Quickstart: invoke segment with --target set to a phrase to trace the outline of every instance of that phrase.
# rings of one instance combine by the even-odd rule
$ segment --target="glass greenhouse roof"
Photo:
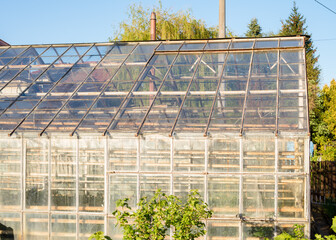
[[[234,39],[178,41],[128,42],[81,44],[9,46],[0,47],[0,130],[10,133],[32,131],[42,134],[46,132],[67,132],[72,135],[76,132],[100,132],[104,134],[115,131],[132,132],[137,135],[147,132],[157,132],[170,134],[184,132],[202,132],[206,135],[210,132],[236,132],[241,134],[246,131],[260,131],[277,132],[281,131],[308,132],[307,87],[304,42],[304,37],[284,37],[280,38]]]

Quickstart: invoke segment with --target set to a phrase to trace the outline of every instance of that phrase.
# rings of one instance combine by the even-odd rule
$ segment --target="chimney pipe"
[[[226,16],[226,11],[225,7],[226,3],[225,4],[226,0],[219,0],[219,36],[217,37],[221,38],[225,38],[226,36],[226,22],[225,24]]]
[[[155,12],[152,12],[151,15],[151,21],[150,19],[151,25],[151,33],[150,40],[156,40],[156,16]]]

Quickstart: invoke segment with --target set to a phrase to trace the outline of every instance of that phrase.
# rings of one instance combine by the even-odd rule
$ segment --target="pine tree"
[[[255,18],[252,18],[249,24],[248,25],[248,30],[245,34],[246,37],[261,37],[263,36],[262,31],[262,29],[258,22],[259,21]]]
[[[310,37],[305,41],[307,72],[308,84],[309,106],[309,110],[312,117],[313,117],[314,112],[313,112],[316,107],[319,89],[318,85],[319,83],[320,71],[321,71],[318,65],[318,58],[319,57],[315,56],[316,50],[313,45],[312,39]],[[307,31],[306,20],[303,15],[299,12],[295,2],[294,3],[291,14],[286,21],[282,21],[282,28],[278,34],[282,36],[305,35],[310,35]]]

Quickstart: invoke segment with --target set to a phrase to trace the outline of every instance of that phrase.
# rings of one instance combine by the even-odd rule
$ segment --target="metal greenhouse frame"
[[[115,227],[115,220],[112,214],[117,199],[129,197],[133,208],[142,196],[152,196],[156,189],[185,198],[189,190],[197,188],[214,213],[213,218],[206,221],[207,227],[206,239],[258,239],[261,232],[270,238],[298,223],[305,226],[306,236],[310,235],[309,126],[304,36],[290,37],[220,39],[177,41],[119,42],[108,43],[0,46],[0,223],[15,234],[15,239],[85,239],[95,231],[104,231],[114,239],[122,239],[121,230]]]

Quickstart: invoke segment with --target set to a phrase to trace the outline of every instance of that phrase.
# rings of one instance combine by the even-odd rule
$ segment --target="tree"
[[[160,240],[165,238],[171,227],[174,229],[173,238],[181,240],[190,239],[195,239],[205,234],[205,224],[203,220],[212,216],[212,211],[208,209],[207,204],[202,201],[197,191],[190,192],[186,202],[182,202],[179,198],[173,195],[167,195],[158,190],[149,201],[145,196],[139,201],[137,210],[132,212],[128,204],[128,199],[122,199],[117,201],[117,210],[112,214],[116,217],[118,225],[123,228],[123,239],[128,240],[141,239]],[[93,234],[90,239],[102,240],[111,238],[98,231],[97,233]]]
[[[318,102],[314,112],[315,114],[315,120],[312,126],[312,137],[317,146],[317,151],[322,154],[323,160],[336,160],[336,121],[335,123],[336,116],[336,108],[335,110],[336,102],[336,82],[334,78],[330,83],[330,86],[326,85],[323,88],[320,94]]]
[[[190,10],[185,11],[173,12],[170,10],[163,8],[160,0],[159,2],[159,6],[155,6],[154,9],[145,8],[140,4],[134,4],[130,6],[128,14],[128,21],[122,21],[119,25],[119,31],[114,34],[115,36],[109,40],[135,41],[150,40],[150,17],[152,11],[156,12],[157,21],[156,22],[157,27],[156,31],[157,35],[157,40],[163,40],[167,39],[171,40],[176,39],[207,39],[217,37],[219,29],[211,27],[207,27],[204,21],[195,19]]]
[[[250,22],[247,27],[248,27],[248,31],[245,34],[246,37],[261,37],[263,36],[262,31],[262,29],[258,22],[259,21],[255,18],[252,18]]]
[[[316,106],[318,95],[319,88],[318,88],[320,73],[320,69],[318,65],[318,58],[319,57],[315,56],[316,50],[313,45],[312,39],[310,37],[305,41],[307,71],[308,85],[309,105],[309,109],[311,116],[311,120],[315,121],[314,120],[314,110]],[[282,36],[303,35],[310,35],[307,31],[306,20],[303,15],[299,13],[298,9],[295,2],[294,3],[291,14],[286,21],[282,21],[282,28],[278,34]]]

